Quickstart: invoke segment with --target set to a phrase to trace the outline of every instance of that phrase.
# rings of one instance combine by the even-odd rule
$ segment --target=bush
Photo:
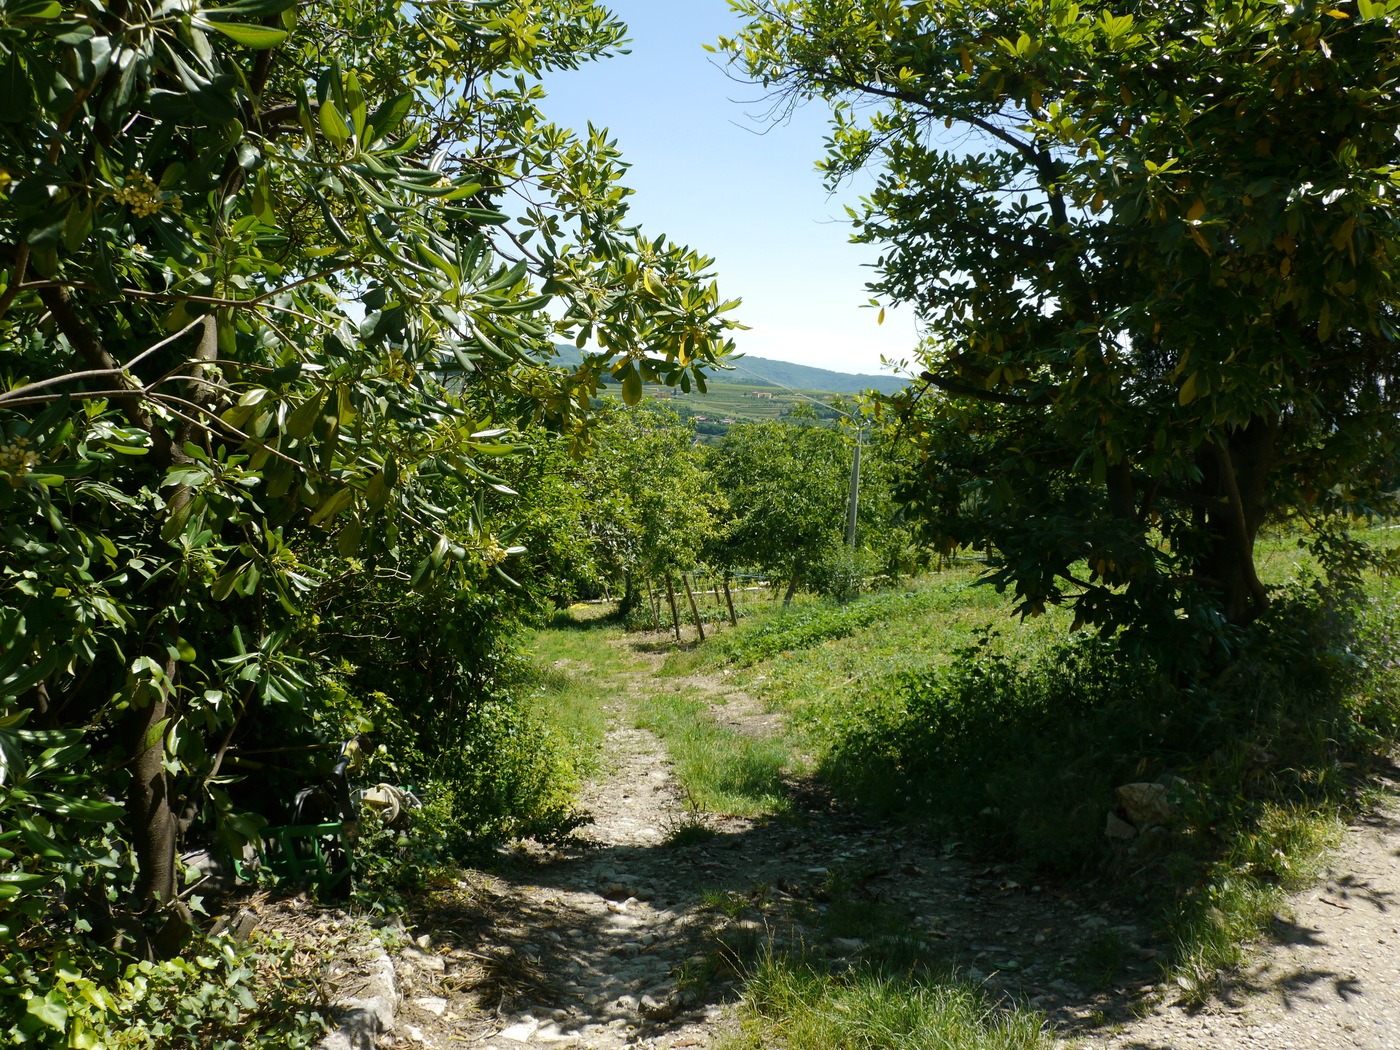
[[[325,1023],[309,1004],[319,1001],[318,973],[297,965],[295,947],[261,937],[242,949],[223,937],[204,938],[184,957],[161,962],[137,961],[79,939],[60,935],[0,959],[0,1036],[7,1042],[43,1047],[102,1047],[114,1050],[222,1050],[264,1047],[288,1050],[313,1046],[325,1032]]]
[[[816,593],[842,604],[849,603],[858,597],[864,588],[867,580],[877,571],[878,560],[873,553],[867,550],[853,550],[843,545],[829,550],[812,572],[810,582]]]
[[[1205,682],[1179,682],[1118,639],[1079,634],[1021,666],[992,651],[985,635],[947,670],[906,679],[899,703],[864,711],[838,728],[823,769],[837,790],[875,810],[908,814],[956,827],[963,839],[1052,871],[1079,871],[1113,858],[1102,831],[1116,785],[1174,775],[1187,781],[1194,855],[1205,865],[1257,825],[1271,804],[1316,808],[1345,798],[1352,785],[1344,770],[1384,751],[1397,726],[1397,676],[1384,640],[1396,618],[1394,602],[1377,598],[1358,621],[1325,601],[1320,589],[1298,589],[1281,598],[1267,617],[1239,636],[1230,664]]]

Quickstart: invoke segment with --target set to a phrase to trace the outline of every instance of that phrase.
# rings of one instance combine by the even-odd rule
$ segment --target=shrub
[[[842,727],[824,761],[824,772],[840,792],[878,810],[909,814],[955,826],[963,838],[1054,871],[1080,870],[1110,858],[1102,827],[1116,785],[1171,775],[1189,782],[1188,815],[1199,830],[1192,848],[1204,864],[1238,834],[1255,826],[1270,803],[1315,807],[1344,797],[1350,786],[1343,770],[1383,750],[1397,726],[1397,678],[1382,644],[1395,615],[1393,603],[1378,599],[1360,622],[1325,600],[1320,588],[1297,588],[1279,600],[1267,618],[1237,637],[1231,661],[1207,681],[1178,681],[1129,647],[1122,639],[1079,634],[1022,664],[992,651],[986,634],[948,669],[906,679],[899,702],[865,711]]]

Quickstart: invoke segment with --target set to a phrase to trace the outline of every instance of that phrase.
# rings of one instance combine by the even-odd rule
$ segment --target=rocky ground
[[[505,854],[492,872],[467,872],[432,895],[410,929],[386,937],[403,997],[392,1031],[380,1037],[380,1047],[580,1047],[708,1047],[732,1023],[743,967],[768,945],[793,946],[850,966],[889,952],[891,939],[983,987],[992,999],[1032,1006],[1068,1043],[1104,1050],[1165,1050],[1179,1047],[1400,1047],[1400,915],[1395,915],[1400,828],[1388,814],[1354,829],[1325,884],[1298,900],[1293,918],[1279,921],[1277,944],[1262,946],[1256,964],[1231,982],[1223,998],[1202,1012],[1188,1014],[1154,983],[1162,948],[1150,931],[1063,889],[1021,884],[1005,868],[980,866],[908,828],[869,824],[810,791],[783,817],[755,821],[689,813],[658,739],[631,726],[620,697],[608,741],[610,767],[583,800],[595,819],[567,849],[524,848]],[[710,680],[717,717],[758,732],[771,716]],[[364,979],[342,950],[339,982],[349,987]],[[697,687],[652,678],[645,688]]]

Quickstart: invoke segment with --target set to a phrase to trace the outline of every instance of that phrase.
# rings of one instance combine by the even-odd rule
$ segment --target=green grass
[[[716,723],[705,700],[689,690],[674,690],[650,694],[636,704],[636,724],[657,734],[664,744],[675,766],[676,776],[691,805],[698,810],[739,815],[763,815],[785,811],[788,805],[781,776],[792,760],[784,740],[753,738]]]
[[[760,959],[749,975],[742,1008],[740,1032],[721,1044],[722,1050],[960,1050],[1050,1050],[1055,1045],[1041,1016],[1024,1011],[993,1008],[974,988],[951,981],[887,971],[860,965],[840,974],[798,959],[770,954]]]
[[[671,688],[629,700],[628,714],[637,725],[658,734],[672,759],[678,781],[694,810],[741,815],[773,814],[785,811],[788,805],[781,776],[792,760],[789,746],[781,739],[755,739],[716,723],[705,700],[693,691]],[[619,683],[627,677],[645,677],[649,666],[629,648],[624,632],[596,608],[588,607],[563,613],[554,626],[532,632],[525,642],[531,659],[532,711],[568,743],[585,776],[600,770],[604,737],[608,724],[607,706],[620,697]]]
[[[1287,896],[1314,883],[1326,855],[1339,845],[1345,825],[1338,809],[1303,809],[1270,805],[1216,865],[1205,887],[1184,899],[1174,923],[1175,948],[1169,976],[1188,1005],[1201,1006],[1218,985],[1222,972],[1243,962],[1249,945],[1261,937],[1287,905]]]
[[[1091,883],[1088,892],[1164,931],[1172,950],[1166,973],[1192,1003],[1204,1001],[1222,969],[1238,963],[1252,940],[1265,934],[1289,892],[1308,883],[1343,821],[1365,804],[1366,771],[1400,736],[1400,583],[1373,575],[1354,625],[1303,585],[1281,592],[1269,631],[1240,639],[1241,656],[1222,677],[1195,685],[1171,679],[1121,639],[1069,636],[1069,615],[1059,609],[1025,623],[1008,616],[1010,600],[974,583],[980,567],[965,563],[904,589],[861,597],[845,606],[807,598],[790,609],[758,602],[738,627],[667,658],[660,682],[672,685],[639,701],[636,719],[662,737],[696,806],[727,812],[762,813],[783,810],[782,775],[797,750],[816,757],[818,773],[839,796],[873,813],[940,826],[979,856],[997,856],[1072,888]],[[899,1045],[920,1045],[904,1007],[926,1009],[928,985],[907,964],[894,937],[885,950],[860,953],[864,971],[814,976],[809,960],[773,957],[756,970],[744,1037],[752,1046],[885,1046],[869,1034],[844,1044],[821,1018],[856,1010],[903,1018]],[[1178,813],[1171,826],[1127,843],[1107,841],[1102,830],[1118,784],[1179,777]],[[683,686],[685,675],[723,672],[730,685],[789,717],[782,740],[754,740],[715,722],[706,697]],[[1270,584],[1309,579],[1313,564],[1292,535],[1261,542],[1261,570]],[[1113,983],[1127,946],[1107,938],[1085,950],[1077,976],[1090,986]],[[779,985],[809,1004],[789,1003],[809,1020],[778,1025]],[[851,911],[851,929],[874,928],[857,901],[831,910],[826,926]],[[1400,535],[1387,530],[1372,536],[1392,546]]]
[[[615,679],[626,673],[645,673],[644,663],[628,657],[622,644],[623,632],[603,619],[565,620],[558,626],[532,631],[524,639],[525,654],[530,661],[526,681],[531,689],[527,703],[531,713],[546,724],[572,757],[580,778],[595,775],[600,771],[608,719],[605,707],[613,693]]]
[[[819,773],[839,795],[874,812],[941,826],[976,852],[1013,861],[1045,878],[1092,879],[1124,909],[1165,930],[1172,949],[1168,973],[1192,1002],[1208,996],[1221,969],[1237,964],[1251,941],[1265,934],[1287,893],[1306,883],[1335,839],[1337,821],[1364,804],[1365,769],[1400,738],[1400,634],[1400,586],[1373,576],[1355,629],[1303,587],[1281,592],[1271,632],[1243,641],[1245,655],[1221,679],[1193,686],[1172,682],[1119,639],[1068,638],[1068,616],[1058,610],[1024,624],[1009,617],[1009,600],[973,583],[978,567],[965,565],[922,581],[916,591],[867,596],[845,607],[813,600],[791,610],[758,610],[734,631],[667,662],[675,676],[728,667],[735,685],[787,714],[804,750],[818,757]],[[1107,841],[1102,833],[1118,784],[1181,777],[1180,819],[1173,827],[1126,844]],[[1260,569],[1271,585],[1308,579],[1316,570],[1294,535],[1261,542]],[[1104,941],[1081,960],[1086,984],[1111,983],[1123,964],[1123,945]],[[1388,530],[1368,537],[1392,546],[1400,537]]]

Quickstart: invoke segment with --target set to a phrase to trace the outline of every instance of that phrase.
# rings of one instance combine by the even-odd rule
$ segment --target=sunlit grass
[[[531,631],[522,642],[530,667],[526,680],[531,689],[527,701],[530,711],[547,725],[569,747],[581,776],[597,775],[601,768],[604,738],[608,727],[607,703],[614,697],[617,677],[629,673],[645,674],[645,663],[628,655],[620,628],[596,621],[585,628],[575,624]]]
[[[1019,1010],[993,1007],[975,990],[959,982],[858,966],[838,974],[797,959],[771,954],[762,957],[750,974],[743,1000],[740,1031],[721,1044],[723,1050],[940,1050],[1050,1050],[1055,1044],[1041,1015]]]
[[[757,738],[740,733],[716,722],[706,701],[690,691],[653,692],[636,703],[636,721],[639,726],[655,732],[664,743],[675,767],[675,773],[690,804],[702,811],[740,815],[760,815],[782,812],[789,806],[783,788],[782,774],[792,761],[789,749],[781,738]]]

